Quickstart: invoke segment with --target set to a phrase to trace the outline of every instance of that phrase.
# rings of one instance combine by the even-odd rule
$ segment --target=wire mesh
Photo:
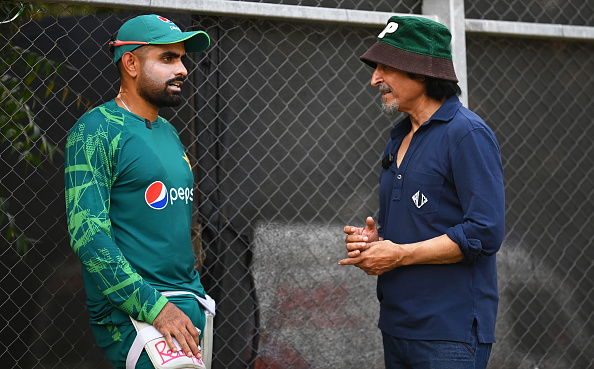
[[[495,367],[532,368],[540,367],[569,368],[589,368],[592,364],[594,324],[592,320],[594,275],[594,254],[590,251],[594,236],[592,221],[593,156],[590,152],[594,132],[588,112],[593,106],[594,80],[588,70],[594,66],[592,43],[568,43],[476,37],[468,37],[470,103],[478,114],[487,117],[499,138],[505,170],[507,205],[507,235],[499,270],[501,303],[498,322],[499,344],[494,347]]]
[[[571,0],[533,0],[523,1],[483,0],[473,1],[465,0],[465,13],[467,18],[496,20],[562,24],[581,26],[594,26],[594,5],[591,1]]]
[[[177,127],[195,172],[195,226],[197,262],[204,286],[218,302],[213,368],[286,368],[383,367],[381,338],[376,326],[378,308],[374,294],[375,279],[353,269],[336,267],[336,262],[344,256],[341,231],[344,224],[357,224],[377,212],[378,163],[389,129],[396,122],[382,115],[375,89],[369,86],[371,70],[357,59],[374,41],[377,29],[178,14],[163,14],[185,29],[204,29],[211,37],[213,46],[205,53],[192,55],[182,106],[160,112]],[[467,36],[469,104],[494,130],[501,145],[505,174],[508,234],[499,256],[500,302],[497,337],[489,368],[590,368],[594,359],[594,256],[592,252],[594,201],[591,113],[594,99],[594,45],[590,44]],[[89,324],[79,263],[69,246],[63,200],[63,150],[67,131],[86,110],[116,96],[119,77],[105,46],[111,35],[138,11],[84,7],[0,1],[4,21],[1,25],[0,166],[0,257],[1,361],[12,368],[107,368],[111,366],[96,346]],[[563,9],[564,17],[535,10],[517,0],[503,13],[498,2],[465,4],[467,18],[554,22],[593,25],[592,6],[585,2],[547,2]],[[403,1],[391,6],[388,1],[286,1],[269,3],[411,13],[420,12],[421,1]]]

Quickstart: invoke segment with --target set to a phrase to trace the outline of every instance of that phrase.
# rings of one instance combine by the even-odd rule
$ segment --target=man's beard
[[[166,81],[163,88],[159,87],[157,82],[147,77],[147,73],[143,73],[143,78],[140,79],[137,89],[138,95],[151,104],[159,108],[166,107],[174,107],[180,105],[182,101],[181,92],[168,90],[168,86],[173,82],[178,81],[183,81],[184,79],[180,77]]]
[[[388,104],[386,103],[386,99],[382,99],[381,108],[383,112],[389,116],[393,116],[399,113],[399,104],[395,101],[392,102]]]

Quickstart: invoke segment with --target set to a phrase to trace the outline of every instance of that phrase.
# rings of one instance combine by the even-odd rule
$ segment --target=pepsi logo
[[[165,208],[168,202],[168,193],[166,187],[161,181],[156,181],[149,185],[145,192],[145,198],[146,202],[151,208],[159,210]]]
[[[158,20],[159,19],[164,22],[168,23],[173,24],[173,22],[166,18],[161,16],[158,16]]]

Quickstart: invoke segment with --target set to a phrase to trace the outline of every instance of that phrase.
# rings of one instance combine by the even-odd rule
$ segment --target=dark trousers
[[[413,340],[397,338],[383,332],[384,355],[385,359],[386,369],[485,369],[489,360],[492,344],[479,343],[477,338],[476,323],[473,326],[473,337],[471,342],[437,341]]]

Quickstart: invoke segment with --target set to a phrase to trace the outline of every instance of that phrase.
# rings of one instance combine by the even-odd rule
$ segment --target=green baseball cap
[[[114,47],[114,65],[118,62],[124,53],[132,51],[137,48],[144,45],[148,45],[171,44],[180,42],[184,42],[186,52],[197,52],[205,50],[210,46],[210,38],[204,31],[197,31],[183,32],[173,22],[166,18],[155,14],[138,16],[129,20],[122,25],[117,34],[116,39],[110,42],[110,46]]]
[[[374,68],[379,64],[385,65],[403,71],[451,81],[458,82],[453,65],[450,42],[452,37],[448,28],[442,24],[423,17],[407,16],[394,16],[389,19],[385,28],[377,37],[377,42],[368,49],[360,58],[364,62]]]

